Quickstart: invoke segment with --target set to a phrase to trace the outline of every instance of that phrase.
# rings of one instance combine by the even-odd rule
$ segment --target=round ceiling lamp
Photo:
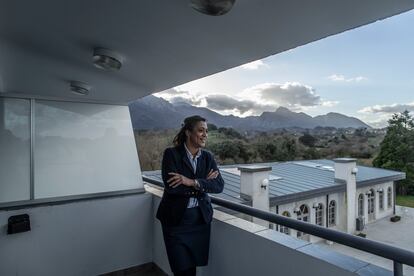
[[[99,47],[94,49],[93,59],[93,63],[96,67],[104,70],[113,71],[119,70],[122,67],[123,57],[119,54],[111,50]]]
[[[70,84],[70,89],[73,94],[79,95],[83,96],[88,95],[91,88],[91,86],[85,83],[77,81],[71,81]]]
[[[190,4],[192,8],[204,14],[210,15],[213,16],[218,16],[223,15],[229,12],[232,8],[235,2],[235,0],[190,0]]]

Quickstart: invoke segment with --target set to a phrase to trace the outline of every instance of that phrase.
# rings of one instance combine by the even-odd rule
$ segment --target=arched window
[[[315,223],[316,225],[323,226],[323,204],[321,203],[319,203],[315,209]]]
[[[309,209],[307,205],[303,204],[303,206],[302,204],[297,212],[297,219],[300,220],[307,222],[309,221]],[[298,238],[303,236],[305,233],[298,231],[297,232],[297,236]]]
[[[364,196],[361,192],[361,194],[359,194],[358,201],[358,216],[360,217],[364,216]]]
[[[384,192],[382,188],[378,190],[379,196],[379,208],[380,210],[384,210]]]
[[[387,192],[387,204],[388,208],[392,207],[392,191],[391,187],[388,187]]]
[[[336,202],[337,201],[331,200],[329,204],[328,211],[328,220],[329,226],[333,226],[336,225]]]
[[[375,213],[375,193],[374,189],[372,189],[367,193],[368,203],[368,217],[369,221],[372,221],[374,219]]]
[[[282,233],[289,235],[290,235],[290,228],[286,227],[287,226],[280,225],[279,227],[279,231]],[[284,211],[282,214],[282,216],[289,217],[290,217],[290,213],[288,211]]]

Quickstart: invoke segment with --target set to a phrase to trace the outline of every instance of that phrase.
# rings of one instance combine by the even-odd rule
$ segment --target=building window
[[[315,221],[316,225],[323,226],[323,204],[321,203],[320,202],[317,206],[316,210],[315,211]]]
[[[384,210],[384,193],[383,189],[380,189],[379,192],[379,208],[380,210]]]
[[[364,196],[361,192],[361,194],[359,194],[358,201],[358,215],[359,217],[363,217],[364,215]]]
[[[336,225],[336,202],[333,200],[331,200],[329,204],[328,211],[328,220],[329,226],[333,226]]]
[[[297,219],[300,220],[307,222],[309,221],[309,209],[307,205],[303,204],[303,206],[302,204],[297,212]],[[297,237],[299,238],[305,235],[306,234],[300,231],[297,231]]]
[[[368,218],[370,221],[374,219],[375,207],[375,194],[374,189],[372,189],[367,193],[368,201]]]
[[[392,191],[391,187],[388,187],[387,192],[387,204],[389,209],[392,205]]]
[[[286,227],[287,226],[280,225],[279,227],[279,231],[282,233],[289,235],[290,235],[290,228]],[[284,211],[282,214],[282,216],[289,217],[290,217],[290,213],[288,211]]]

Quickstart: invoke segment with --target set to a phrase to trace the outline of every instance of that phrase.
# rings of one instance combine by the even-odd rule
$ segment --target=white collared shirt
[[[186,150],[187,156],[193,168],[194,174],[196,173],[197,165],[197,161],[199,157],[200,157],[202,152],[201,149],[199,149],[195,157],[192,154],[187,147],[185,143],[184,142],[184,146]],[[189,200],[187,207],[188,208],[198,207],[198,202],[197,198],[193,197],[190,197]]]

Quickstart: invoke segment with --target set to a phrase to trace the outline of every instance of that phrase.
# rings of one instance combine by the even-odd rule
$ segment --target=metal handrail
[[[394,276],[402,276],[402,265],[405,264],[414,267],[414,252],[380,242],[366,239],[336,230],[323,227],[298,220],[258,209],[238,203],[223,199],[216,196],[210,195],[212,203],[239,212],[261,219],[303,232],[331,241],[360,250],[392,260],[394,263]],[[163,183],[143,176],[143,181],[162,187],[164,187]]]

